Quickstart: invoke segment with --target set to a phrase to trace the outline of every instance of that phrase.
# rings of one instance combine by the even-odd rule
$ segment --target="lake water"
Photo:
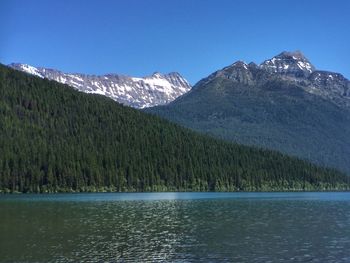
[[[350,193],[123,193],[109,194],[63,194],[41,195],[0,195],[0,262],[323,262],[350,262]]]

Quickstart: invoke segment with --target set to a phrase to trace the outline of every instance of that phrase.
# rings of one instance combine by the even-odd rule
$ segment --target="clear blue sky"
[[[111,1],[103,0],[0,0],[0,62],[5,64],[16,62],[59,69],[66,72],[78,72],[91,74],[117,73],[135,76],[149,75],[156,71],[164,72],[178,71],[193,84],[214,71],[232,63],[237,60],[252,61],[259,63],[285,50],[301,50],[317,68],[339,72],[350,79],[350,0],[301,0],[297,1],[267,0],[118,0]]]

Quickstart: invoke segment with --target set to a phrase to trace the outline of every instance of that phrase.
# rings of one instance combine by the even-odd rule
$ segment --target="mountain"
[[[290,52],[285,51],[269,60],[265,61],[259,66],[269,72],[281,74],[291,76],[297,78],[301,77],[301,78],[309,76],[316,69],[310,62],[300,51]]]
[[[0,64],[0,191],[11,192],[108,191],[177,191],[182,190],[199,191],[272,190],[349,189],[349,183],[346,175],[334,170],[318,167],[310,163],[275,152],[229,143],[199,134],[138,110],[123,106],[104,96],[84,94],[62,84],[11,69]]]
[[[40,77],[66,84],[80,91],[87,93],[99,94],[109,97],[122,104],[136,108],[142,108],[166,104],[172,101],[181,95],[189,91],[191,87],[189,84],[179,73],[175,72],[163,75],[157,72],[150,76],[142,78],[131,77],[114,74],[109,74],[101,76],[78,74],[74,74],[64,73],[57,70],[38,67],[39,68],[24,64],[15,63],[8,65],[12,68]]]
[[[284,52],[258,65],[254,63],[237,62],[216,72],[201,80],[187,93],[168,105],[151,108],[146,110],[185,126],[229,141],[271,149],[312,161],[318,164],[337,168],[350,174],[350,82],[342,74],[317,70],[301,52],[296,52]]]
[[[319,95],[324,98],[331,101],[340,106],[350,107],[350,81],[338,73],[316,70],[314,66],[310,62],[299,50],[295,52],[283,52],[280,54],[269,60],[264,61],[260,66],[260,68],[269,72],[278,74],[281,77],[286,80],[291,80],[296,82],[306,91],[313,94]]]

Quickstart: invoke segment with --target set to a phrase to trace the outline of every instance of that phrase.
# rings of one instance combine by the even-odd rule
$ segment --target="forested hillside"
[[[320,165],[336,168],[350,175],[350,107],[346,106],[349,100],[347,93],[350,88],[346,89],[346,83],[350,83],[338,73],[316,71],[307,78],[296,75],[306,73],[300,69],[296,73],[292,71],[287,76],[280,73],[271,73],[254,64],[247,65],[242,62],[238,62],[230,66],[216,72],[196,84],[191,91],[167,105],[146,109],[147,112],[151,112],[189,128],[222,139],[246,145],[275,150],[310,161]],[[282,64],[281,71],[285,68],[291,69],[293,64]]]
[[[2,192],[47,192],[70,191],[158,191],[172,190],[213,191],[260,190],[344,189],[348,187],[348,177],[334,170],[321,168],[304,161],[274,152],[229,143],[201,135],[159,118],[118,104],[110,99],[101,96],[84,94],[59,83],[28,75],[0,65],[0,188]]]

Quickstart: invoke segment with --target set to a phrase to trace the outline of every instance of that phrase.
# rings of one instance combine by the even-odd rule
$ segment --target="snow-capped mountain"
[[[326,99],[330,100],[340,106],[345,106],[350,107],[350,81],[348,80],[341,74],[332,72],[317,70],[303,54],[299,51],[293,52],[284,52],[270,59],[263,62],[259,67],[284,79],[293,81],[295,82],[306,91],[313,94],[321,96]]]
[[[141,78],[131,77],[115,74],[109,74],[100,76],[90,75],[65,73],[57,70],[31,66],[25,64],[13,63],[8,66],[18,70],[43,78],[56,81],[73,87],[80,91],[87,93],[91,93],[103,95],[109,97],[118,102],[136,108],[143,108],[166,104],[174,100],[191,89],[190,85],[179,73],[175,72],[167,74],[162,74],[157,72],[149,76]]]
[[[350,174],[350,81],[340,74],[316,69],[308,59],[300,52],[283,52],[259,64],[238,61],[211,74],[197,83],[190,91],[166,106],[149,108],[145,110],[195,130],[237,143],[261,147],[279,151],[313,161],[323,166],[331,166],[342,170]]]
[[[260,68],[264,69],[270,72],[294,76],[295,77],[304,77],[309,75],[316,69],[310,62],[300,51],[290,52],[285,51],[278,55],[274,57],[263,62],[260,66]]]
[[[274,57],[263,62],[259,65],[252,62],[248,64],[242,61],[238,61],[229,66],[215,72],[197,83],[194,87],[194,89],[207,83],[219,77],[221,77],[247,85],[253,85],[257,86],[262,85],[268,80],[274,79],[278,79],[286,81],[286,83],[292,82],[308,92],[322,97],[335,103],[339,106],[343,106],[350,107],[350,81],[340,74],[332,72],[317,70],[305,56],[300,51],[290,52],[285,51]]]

